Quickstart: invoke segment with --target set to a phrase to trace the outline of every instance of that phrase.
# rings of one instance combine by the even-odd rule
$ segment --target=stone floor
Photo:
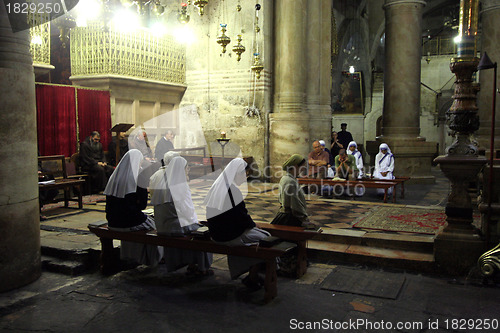
[[[323,264],[312,264],[307,273],[300,280],[278,277],[278,297],[268,304],[262,305],[263,290],[251,293],[237,280],[231,281],[223,258],[218,258],[214,266],[215,275],[204,279],[189,279],[181,272],[164,275],[157,270],[151,270],[143,266],[108,277],[104,277],[97,273],[74,277],[44,272],[39,280],[25,287],[0,294],[0,332],[9,332],[284,332],[305,329],[309,332],[323,332],[327,330],[343,332],[498,332],[500,316],[500,284],[484,285],[458,280],[406,273],[375,270],[381,279],[395,275],[404,278],[404,282],[395,299],[390,299],[321,289],[323,279],[339,266]],[[354,267],[369,275],[374,271],[363,267]]]

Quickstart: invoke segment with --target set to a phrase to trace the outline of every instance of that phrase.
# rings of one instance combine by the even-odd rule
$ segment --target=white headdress
[[[136,192],[138,176],[140,171],[140,165],[143,159],[142,153],[136,149],[131,149],[122,158],[111,176],[104,191],[104,195],[112,196],[120,198],[124,198],[126,194],[132,193]]]

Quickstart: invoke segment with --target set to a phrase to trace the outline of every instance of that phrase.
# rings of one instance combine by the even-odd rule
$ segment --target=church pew
[[[404,183],[410,179],[412,178],[410,177],[396,177],[393,179],[384,179],[368,178],[364,178],[361,180],[365,182],[368,181],[387,182],[395,182],[399,184],[397,185],[401,184],[401,198],[404,198],[405,188],[405,187]]]
[[[304,275],[307,271],[307,240],[311,239],[323,231],[321,228],[315,230],[307,229],[303,227],[294,226],[278,225],[268,223],[260,222],[255,222],[258,228],[268,231],[271,235],[288,241],[291,241],[297,244],[297,277],[299,278]]]
[[[296,245],[287,242],[283,242],[272,247],[268,248],[260,246],[228,246],[219,244],[207,238],[202,239],[189,235],[181,237],[172,237],[163,235],[159,235],[154,231],[119,232],[108,229],[107,221],[99,221],[88,225],[89,230],[100,238],[102,251],[101,254],[101,271],[105,274],[112,273],[116,260],[113,254],[113,239],[160,246],[206,252],[262,259],[266,264],[265,280],[264,284],[265,292],[264,301],[267,303],[277,296],[277,283],[276,258],[293,249]]]
[[[388,202],[387,201],[388,189],[392,187],[395,194],[398,183],[393,181],[385,181],[371,180],[367,181],[361,180],[351,180],[347,181],[343,180],[323,179],[310,178],[304,177],[306,178],[297,178],[299,184],[313,185],[322,186],[326,185],[333,186],[339,185],[353,188],[357,185],[361,185],[367,188],[379,188],[384,189],[384,203]],[[394,204],[396,201],[396,195],[393,195],[392,197]]]

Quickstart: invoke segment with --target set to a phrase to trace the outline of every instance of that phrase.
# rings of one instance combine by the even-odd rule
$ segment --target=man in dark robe
[[[174,132],[171,130],[167,130],[163,137],[159,140],[156,146],[155,151],[155,157],[157,161],[162,161],[162,166],[163,165],[163,161],[162,160],[164,155],[164,154],[173,149],[174,149],[173,141],[175,136]]]
[[[108,150],[109,154],[108,156],[109,164],[113,166],[116,166],[119,161],[117,163],[116,158],[116,136],[113,136],[111,141],[108,146]],[[119,158],[121,161],[121,159],[129,149],[128,145],[128,141],[125,137],[125,132],[120,132],[119,135],[119,142],[120,154]]]
[[[341,131],[338,132],[338,142],[343,146],[340,148],[346,149],[351,141],[354,141],[351,133],[346,130],[347,126],[347,123],[342,123],[341,126]]]
[[[91,180],[91,192],[96,193],[103,191],[109,178],[114,171],[113,167],[108,165],[104,160],[104,153],[100,139],[100,134],[96,131],[95,131],[81,143],[80,150],[80,163],[82,171],[89,173]]]

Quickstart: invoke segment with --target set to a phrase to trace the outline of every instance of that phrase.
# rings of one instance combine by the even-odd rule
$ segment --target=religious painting
[[[333,104],[333,112],[339,112],[353,114],[363,114],[363,89],[362,72],[357,72],[351,73],[347,71],[343,71],[341,75],[340,91],[339,98]]]

